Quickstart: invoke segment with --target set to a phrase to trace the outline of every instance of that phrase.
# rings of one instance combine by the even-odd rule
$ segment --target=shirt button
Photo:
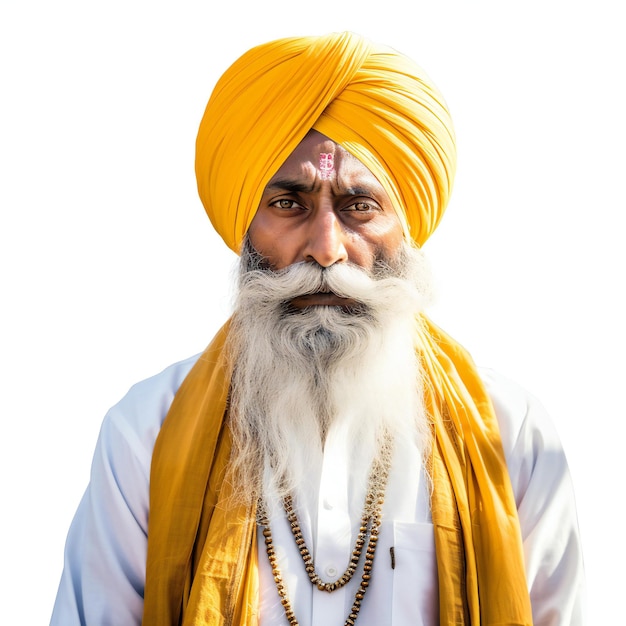
[[[338,573],[336,567],[332,566],[328,566],[325,570],[325,572],[327,576],[332,578],[336,577],[337,573]]]

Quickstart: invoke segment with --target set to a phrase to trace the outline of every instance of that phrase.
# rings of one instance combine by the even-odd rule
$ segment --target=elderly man
[[[198,132],[196,170],[200,196],[213,224],[228,246],[241,255],[239,288],[234,314],[205,352],[136,385],[105,419],[95,454],[91,481],[70,529],[65,566],[52,620],[53,625],[348,624],[581,625],[583,573],[573,496],[565,458],[551,424],[536,400],[492,371],[479,371],[465,351],[426,318],[430,279],[421,247],[439,223],[449,196],[455,165],[455,144],[450,118],[442,98],[418,66],[396,52],[345,32],[322,37],[278,40],[252,49],[230,67],[216,85]]]

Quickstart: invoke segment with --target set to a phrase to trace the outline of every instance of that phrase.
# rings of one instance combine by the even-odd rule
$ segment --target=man
[[[345,32],[322,37],[279,40],[252,49],[231,66],[217,84],[205,111],[197,139],[196,171],[200,196],[216,230],[241,257],[239,289],[233,316],[201,356],[187,360],[136,386],[106,417],[95,454],[91,481],[71,527],[53,624],[405,624],[582,624],[582,563],[571,484],[559,441],[537,401],[493,372],[478,371],[466,352],[425,317],[430,280],[421,247],[437,226],[449,197],[455,165],[455,145],[450,118],[442,98],[420,69],[399,53]]]

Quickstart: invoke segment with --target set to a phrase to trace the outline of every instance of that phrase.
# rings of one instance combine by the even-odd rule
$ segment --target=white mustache
[[[337,264],[325,269],[314,263],[301,262],[278,271],[268,270],[253,270],[242,273],[239,293],[245,297],[246,291],[251,290],[257,302],[260,296],[264,307],[284,306],[297,297],[323,292],[331,292],[340,297],[353,300],[366,308],[376,308],[391,305],[393,309],[416,308],[422,303],[418,290],[405,278],[395,275],[392,269],[383,270],[375,278],[362,268],[351,264]]]

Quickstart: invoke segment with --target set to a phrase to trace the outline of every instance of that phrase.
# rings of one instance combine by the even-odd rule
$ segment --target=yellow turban
[[[282,39],[255,47],[238,59],[220,78],[210,98],[200,125],[196,143],[196,174],[200,198],[214,227],[230,248],[237,252],[255,214],[265,186],[311,128],[327,136],[358,158],[379,180],[387,192],[404,226],[405,235],[422,245],[438,225],[449,199],[455,169],[456,153],[452,123],[443,99],[424,73],[414,62],[390,48],[374,44],[351,32],[324,36]]]

